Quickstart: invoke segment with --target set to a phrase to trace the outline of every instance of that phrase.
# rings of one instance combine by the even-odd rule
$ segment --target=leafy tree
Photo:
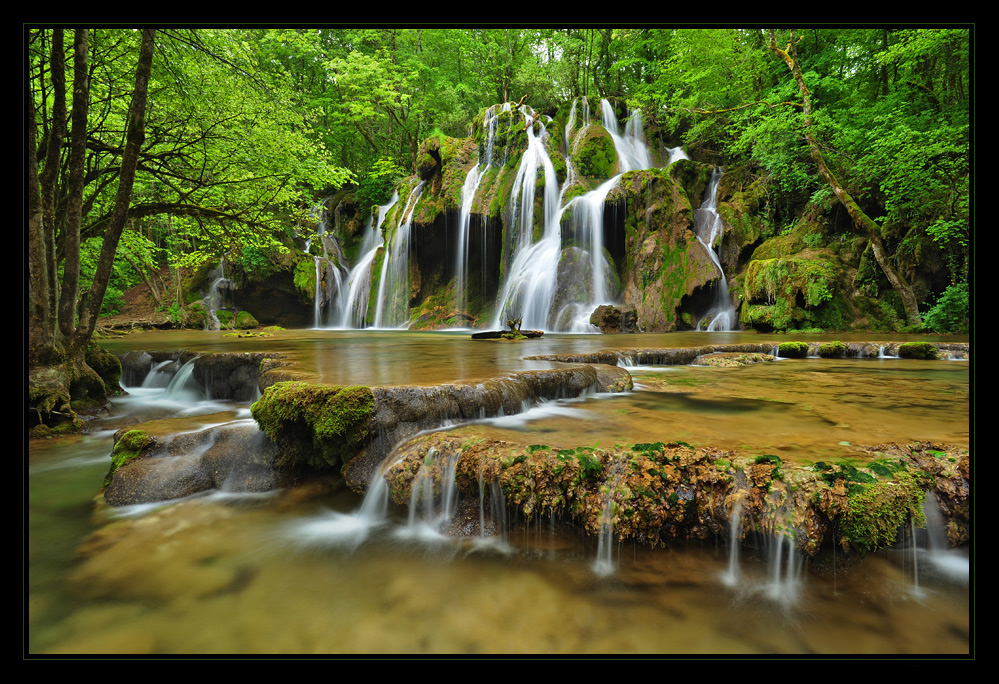
[[[288,95],[288,80],[276,72],[261,70],[257,44],[247,32],[228,30],[76,30],[72,59],[73,71],[72,120],[68,120],[66,58],[62,29],[29,30],[28,128],[29,192],[29,363],[32,379],[32,404],[40,414],[73,414],[70,398],[103,399],[105,388],[83,359],[109,284],[130,265],[160,299],[149,255],[163,248],[177,266],[241,256],[247,247],[276,248],[282,235],[311,201],[302,190],[338,187],[350,173],[332,164],[320,139],[310,133],[315,118]],[[92,268],[81,272],[81,245],[100,241],[103,247]],[[127,65],[137,61],[142,68],[130,76]]]

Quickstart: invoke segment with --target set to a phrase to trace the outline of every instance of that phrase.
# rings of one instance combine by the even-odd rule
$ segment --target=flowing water
[[[785,544],[760,541],[735,550],[727,539],[655,549],[582,535],[545,519],[503,521],[496,544],[481,538],[451,539],[437,533],[454,503],[418,495],[413,508],[386,505],[384,495],[363,498],[343,489],[310,486],[248,497],[216,492],[169,505],[110,510],[97,497],[110,461],[111,431],[141,411],[177,432],[246,418],[246,405],[192,399],[175,386],[172,405],[160,380],[115,402],[114,418],[103,432],[30,443],[27,482],[27,650],[35,654],[417,653],[968,654],[971,645],[968,555],[939,548],[938,535],[917,534],[917,548],[878,552],[845,572],[816,573]],[[853,445],[920,440],[969,444],[969,363],[870,358],[789,360],[737,368],[632,368],[638,389],[626,395],[597,395],[543,412],[454,428],[458,434],[564,447],[669,440],[770,453],[797,462],[856,459]],[[145,333],[107,344],[112,350],[186,348],[196,352],[280,350],[325,382],[357,384],[435,383],[552,366],[523,356],[634,347],[687,346],[761,340],[747,333],[648,335],[550,335],[521,345],[470,341],[466,334],[303,330],[235,342],[217,333]],[[503,502],[494,489],[479,505]]]

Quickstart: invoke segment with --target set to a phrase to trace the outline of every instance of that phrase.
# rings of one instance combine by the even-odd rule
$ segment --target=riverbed
[[[110,462],[111,430],[137,412],[164,410],[155,395],[134,391],[129,399],[115,401],[111,420],[87,435],[32,443],[29,447],[27,513],[27,651],[33,654],[943,654],[968,654],[972,647],[968,550],[933,549],[924,531],[847,568],[814,573],[803,558],[795,576],[774,574],[771,550],[763,543],[733,549],[724,540],[653,549],[628,543],[611,545],[612,572],[595,572],[598,540],[553,521],[513,519],[504,537],[490,540],[430,538],[404,534],[409,512],[398,506],[361,538],[313,534],[317,524],[354,517],[364,501],[347,489],[316,485],[258,495],[210,494],[164,505],[114,510],[102,504],[98,493]],[[970,362],[870,358],[786,360],[737,368],[687,367],[632,369],[637,390],[624,395],[599,395],[547,407],[548,411],[457,429],[498,438],[570,446],[668,440],[772,454],[801,463],[855,459],[860,445],[927,440],[970,447]],[[528,355],[579,353],[616,348],[725,344],[763,339],[744,333],[657,335],[548,335],[525,343],[471,342],[465,332],[303,331],[237,340],[215,333],[146,333],[107,343],[111,350],[158,349],[282,351],[301,368],[332,384],[428,384],[551,366],[550,362],[523,360]],[[247,405],[192,401],[176,421],[179,430],[247,419]],[[871,334],[834,339],[875,341]]]

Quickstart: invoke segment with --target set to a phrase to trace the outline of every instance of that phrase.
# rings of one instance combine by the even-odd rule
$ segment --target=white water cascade
[[[314,328],[328,327],[337,320],[337,303],[348,275],[341,247],[335,236],[326,232],[327,227],[326,214],[322,204],[320,205],[317,229],[317,236],[322,246],[322,255],[314,255],[315,267],[314,313]],[[306,252],[311,247],[311,240],[306,242]]]
[[[410,232],[413,211],[421,196],[426,181],[421,181],[411,190],[395,233],[384,249],[374,327],[379,328],[387,327],[394,328],[405,327],[408,321]]]
[[[735,329],[736,318],[730,295],[726,276],[715,246],[723,231],[724,225],[717,211],[717,191],[723,172],[721,168],[715,167],[705,197],[700,207],[694,211],[695,231],[698,239],[705,248],[720,273],[715,302],[704,319],[699,322],[698,329],[708,320],[707,331],[727,331]]]
[[[516,240],[513,262],[501,291],[493,328],[504,328],[507,318],[520,318],[524,329],[550,329],[549,314],[555,290],[558,265],[561,254],[561,238],[558,182],[554,168],[541,139],[534,134],[533,125],[527,125],[528,146],[522,157],[514,183],[510,200],[509,213],[512,218],[511,228],[515,230]],[[537,242],[533,241],[535,186],[539,168],[544,172],[543,219],[543,235]],[[520,110],[527,124],[533,120],[533,114],[528,107],[522,106]],[[548,135],[542,125],[542,136]]]
[[[622,174],[631,170],[652,168],[652,160],[643,138],[640,113],[633,109],[622,135],[611,104],[604,99],[601,103],[602,124],[613,140],[618,158],[618,174],[595,189],[562,205],[562,193],[543,143],[548,133],[543,128],[540,136],[534,136],[532,125],[527,128],[529,146],[521,161],[511,199],[510,214],[517,218],[517,242],[512,264],[501,290],[494,327],[504,327],[507,318],[520,318],[524,329],[561,330],[587,332],[596,330],[589,323],[589,315],[597,306],[611,302],[614,294],[609,287],[611,266],[605,254],[604,241],[603,208],[607,195],[618,183]],[[555,302],[560,290],[570,283],[559,284],[560,265],[564,259],[573,257],[589,264],[585,294],[567,298],[576,300]],[[541,238],[536,242],[532,239],[534,228],[534,186],[540,169],[544,170],[543,229]],[[570,206],[572,210],[576,246],[573,254],[567,253],[562,238],[561,220],[564,213]],[[570,137],[576,114],[575,102],[564,134],[567,147],[571,150]],[[573,174],[571,158],[566,158],[570,182]],[[525,121],[532,121],[531,112],[522,106]],[[590,117],[584,101],[584,129]],[[557,302],[560,308],[553,310]]]
[[[609,497],[605,504],[601,519],[601,527],[598,539],[598,553],[592,569],[598,576],[605,577],[611,575],[615,571],[616,565],[613,558],[613,525],[612,502]]]
[[[203,304],[207,313],[206,330],[221,330],[221,325],[217,315],[217,310],[228,308],[231,298],[230,294],[233,287],[233,282],[224,276],[224,260],[219,267],[219,275],[213,279],[208,295],[203,300]]]
[[[378,250],[384,243],[381,230],[386,214],[397,202],[400,196],[395,191],[389,202],[378,207],[377,218],[372,217],[366,226],[363,240],[359,252],[361,256],[347,276],[345,287],[341,288],[337,301],[335,323],[337,328],[365,328],[370,296],[372,265]]]

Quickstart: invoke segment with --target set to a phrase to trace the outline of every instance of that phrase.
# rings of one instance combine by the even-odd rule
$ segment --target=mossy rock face
[[[740,318],[744,325],[765,330],[785,330],[804,327],[820,327],[817,322],[820,317],[819,307],[834,300],[839,273],[837,262],[827,250],[811,250],[789,257],[757,258],[762,248],[757,250],[742,277],[742,294],[744,302]]]
[[[778,347],[778,356],[784,358],[804,358],[808,356],[809,351],[809,347],[807,343],[798,341],[781,343]]]
[[[226,309],[219,309],[215,311],[215,315],[218,320],[221,327],[226,328],[231,327],[234,319],[234,313]]]
[[[938,355],[937,348],[934,344],[926,342],[909,342],[900,345],[898,349],[898,356],[903,358],[920,359],[937,359]]]
[[[599,179],[608,179],[617,174],[617,154],[613,139],[605,129],[599,126],[591,126],[575,140],[575,151],[572,156],[575,169],[581,176]]]
[[[638,329],[647,332],[667,332],[676,330],[681,319],[683,302],[700,289],[718,280],[718,273],[709,255],[693,233],[692,209],[684,189],[668,174],[657,168],[625,173],[617,186],[609,192],[607,201],[627,210],[625,217],[625,253],[622,271],[623,305],[636,310]]]
[[[315,385],[302,382],[280,382],[268,388],[263,395],[251,408],[251,414],[270,439],[281,447],[282,455],[278,465],[305,463],[316,468],[332,467],[346,463],[355,456],[367,441],[374,407],[374,398],[371,388],[362,386],[339,386]]]
[[[890,478],[855,487],[847,499],[847,506],[840,526],[843,548],[853,548],[862,554],[894,544],[900,529],[913,517],[919,527],[925,525],[922,509],[925,493],[915,477],[906,472],[887,473]]]

